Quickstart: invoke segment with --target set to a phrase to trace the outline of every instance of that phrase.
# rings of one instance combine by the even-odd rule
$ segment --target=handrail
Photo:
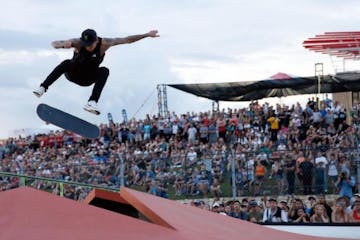
[[[121,189],[116,189],[114,188],[97,185],[90,184],[77,182],[61,180],[59,179],[48,178],[44,177],[32,176],[20,174],[5,172],[0,171],[0,176],[6,176],[23,178],[39,180],[65,184],[78,186],[85,187],[100,189],[112,191],[117,192],[121,191],[119,190]]]

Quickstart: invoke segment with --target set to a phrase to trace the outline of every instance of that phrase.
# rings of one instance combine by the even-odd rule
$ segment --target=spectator
[[[279,205],[278,205],[281,209],[285,211],[286,215],[286,218],[289,219],[289,211],[290,209],[288,205],[287,201],[283,200],[281,201],[280,201]]]
[[[208,142],[208,126],[206,124],[202,123],[203,124],[200,124],[199,134],[200,136],[200,140],[203,144],[207,144]]]
[[[226,121],[223,115],[224,114],[220,114],[219,118],[217,120],[217,124],[216,122],[218,134],[219,138],[225,139],[226,131]]]
[[[218,138],[218,133],[216,124],[215,120],[210,120],[210,124],[208,128],[209,143],[212,144],[217,142]]]
[[[279,159],[273,162],[271,170],[271,175],[274,179],[275,178],[277,186],[277,191],[281,196],[283,193],[284,184],[283,175],[284,169],[283,165],[284,165],[283,161],[280,159]]]
[[[299,167],[301,163],[305,161],[305,157],[303,152],[299,152],[296,158],[296,173],[299,181],[302,182],[303,180],[303,175],[302,175],[300,167]]]
[[[267,120],[267,121],[270,125],[270,131],[271,135],[270,140],[274,142],[278,141],[277,140],[277,136],[278,132],[280,126],[279,125],[280,120],[277,115],[276,116],[274,112],[272,112],[270,116]]]
[[[315,223],[329,223],[330,221],[330,220],[326,212],[324,205],[320,204],[316,204],[314,208],[314,213],[310,218],[310,222]]]
[[[232,210],[232,203],[233,205],[232,201],[229,201],[225,203],[224,209],[224,213],[228,216],[230,216],[230,214]]]
[[[326,187],[326,169],[328,162],[325,156],[324,157],[320,151],[317,153],[317,157],[315,159],[315,182],[316,194],[321,194],[325,193]]]
[[[356,202],[355,200],[352,206],[352,209],[350,217],[351,221],[354,222],[359,223],[360,221],[360,200],[356,200]]]
[[[205,165],[201,165],[201,168],[196,177],[197,180],[195,181],[197,182],[196,186],[198,191],[206,198],[208,193],[210,189],[210,184],[211,174],[210,172],[206,170]],[[215,187],[220,189],[220,186],[219,184]],[[219,194],[221,193],[217,191],[216,193]]]
[[[219,213],[221,212],[220,205],[218,202],[214,202],[212,206],[212,210],[211,208],[212,212]]]
[[[235,153],[238,189],[240,189],[239,195],[247,193],[254,194],[252,187],[256,171],[255,162],[262,161],[265,167],[272,163],[272,172],[271,176],[275,178],[280,192],[281,166],[283,169],[289,195],[294,194],[297,184],[294,173],[295,168],[300,175],[300,165],[305,159],[304,155],[312,161],[314,150],[322,152],[329,160],[327,175],[335,179],[336,174],[345,171],[350,175],[350,166],[353,162],[351,151],[357,145],[355,140],[358,123],[349,127],[339,120],[336,130],[331,119],[342,111],[340,106],[332,111],[323,108],[319,111],[323,120],[316,126],[309,119],[317,112],[316,105],[305,110],[298,104],[291,108],[278,105],[274,108],[267,103],[261,105],[254,102],[247,108],[224,111],[220,113],[186,113],[178,116],[173,112],[166,117],[148,116],[143,120],[132,119],[127,123],[117,123],[101,124],[101,137],[92,142],[65,131],[57,131],[32,137],[10,138],[1,142],[0,150],[1,154],[0,167],[2,171],[18,173],[34,176],[45,176],[56,179],[64,179],[118,188],[119,181],[119,168],[118,153],[125,158],[125,184],[129,186],[136,185],[140,188],[148,190],[155,179],[155,186],[175,186],[176,194],[182,197],[188,194],[200,194],[200,172],[191,170],[205,165],[205,171],[212,173],[207,178],[209,183],[206,194],[217,178],[220,185],[230,174],[225,170],[230,170],[231,155],[228,149],[237,149]],[[270,141],[271,136],[267,127],[267,120],[277,112],[279,120],[278,141]],[[237,137],[236,146],[233,140],[227,142],[218,138],[218,127],[216,123],[219,119],[225,122],[225,136]],[[1,177],[1,187],[10,188],[18,186],[19,182],[16,178]],[[59,188],[54,184],[50,184],[28,181],[28,184],[59,193]],[[78,198],[84,195],[84,191],[69,187],[66,196]],[[209,142],[200,139],[203,125],[208,127]],[[189,141],[189,131],[192,125],[197,131],[194,142]],[[316,192],[324,192],[326,185],[316,184]],[[320,161],[315,158],[316,172],[314,176],[317,182],[317,176]],[[186,155],[187,151],[190,153],[191,165]],[[262,181],[269,182],[266,173]],[[255,192],[262,192],[257,185]],[[295,159],[299,160],[297,164],[293,164]],[[285,147],[289,151],[282,152]],[[320,183],[327,183],[326,179]]]
[[[236,178],[237,194],[238,196],[242,196],[245,191],[248,190],[249,190],[249,181],[247,179],[247,172],[241,165],[236,173]]]
[[[264,211],[263,215],[263,219],[262,222],[267,223],[271,223],[288,222],[287,216],[286,212],[279,207],[277,205],[277,200],[274,198],[269,198],[267,203],[267,207]]]
[[[194,147],[191,147],[188,153],[187,154],[187,159],[186,164],[187,166],[191,166],[194,165],[197,159],[197,152],[196,152]]]
[[[356,201],[360,201],[360,193],[354,193],[352,198],[351,198],[349,203],[348,206],[349,204],[347,211],[349,213],[351,212],[353,205],[354,202]]]
[[[324,206],[326,213],[327,216],[331,216],[329,218],[330,223],[331,222],[331,218],[332,212],[333,211],[329,204],[328,204],[326,199],[326,195],[322,194],[317,196],[317,203],[315,204],[310,212],[310,216],[313,216],[315,212],[315,206],[319,204],[323,206]]]
[[[329,161],[328,174],[331,186],[335,189],[335,193],[337,189],[336,184],[335,184],[338,178],[338,168],[334,153],[331,153],[329,157]]]
[[[296,212],[296,215],[299,217],[291,222],[295,223],[308,223],[310,222],[310,218],[304,210],[303,208],[298,208]]]
[[[290,220],[294,221],[298,219],[300,216],[298,214],[298,209],[304,209],[305,207],[301,199],[300,198],[296,198],[292,200],[288,216]]]
[[[284,168],[285,173],[288,186],[288,193],[289,195],[293,195],[294,194],[295,186],[295,177],[296,165],[296,161],[291,155],[287,155],[285,159]]]
[[[309,196],[308,198],[308,202],[306,206],[305,212],[309,215],[310,215],[313,208],[317,202],[316,198],[313,196]]]
[[[190,126],[188,130],[187,129],[188,137],[188,143],[191,145],[195,144],[196,138],[197,130],[193,124],[190,124]]]
[[[262,187],[266,172],[266,168],[265,167],[262,163],[262,162],[258,160],[255,169],[255,175],[256,179],[255,186],[255,195],[259,195],[262,194]]]
[[[237,200],[233,202],[232,210],[229,215],[229,216],[243,220],[248,220],[248,214],[243,210],[242,210],[240,201]]]
[[[263,218],[263,211],[261,207],[259,205],[255,200],[253,200],[249,202],[249,206],[248,215],[249,221],[255,223],[261,223]]]
[[[346,211],[346,203],[344,200],[340,199],[339,198],[336,203],[332,212],[331,219],[333,223],[346,223],[350,221],[350,218],[347,212]]]
[[[216,178],[214,178],[213,182],[210,187],[210,191],[213,196],[217,199],[221,197],[222,195],[221,186],[219,180]]]
[[[313,169],[314,165],[313,164],[310,160],[309,158],[305,158],[305,159],[299,166],[300,171],[299,174],[301,177],[303,184],[303,194],[305,195],[312,194],[312,183]]]
[[[336,183],[337,186],[339,190],[339,196],[346,196],[349,200],[353,195],[353,188],[355,185],[355,181],[354,177],[350,175],[348,171],[344,170],[342,170],[341,174],[340,174]]]
[[[176,176],[174,184],[175,191],[175,195],[178,196],[180,196],[186,193],[186,190],[184,178],[182,174],[180,174]]]

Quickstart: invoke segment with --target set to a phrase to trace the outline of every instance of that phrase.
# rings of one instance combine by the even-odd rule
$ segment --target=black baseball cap
[[[85,46],[89,46],[94,43],[97,39],[97,33],[92,29],[87,29],[82,32],[80,40],[81,40],[81,45],[87,47]]]

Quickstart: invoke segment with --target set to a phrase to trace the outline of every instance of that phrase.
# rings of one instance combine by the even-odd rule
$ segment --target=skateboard
[[[93,124],[79,118],[70,114],[50,106],[46,104],[41,103],[37,107],[36,111],[39,118],[46,122],[75,133],[86,138],[93,139],[98,138],[100,134],[100,130],[99,127]]]

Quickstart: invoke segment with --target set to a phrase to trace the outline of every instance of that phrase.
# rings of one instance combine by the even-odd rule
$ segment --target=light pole
[[[321,78],[322,78],[324,74],[323,69],[323,63],[315,63],[315,75],[317,78],[317,98],[318,108],[320,109],[321,105],[320,107],[320,102],[321,86]]]

